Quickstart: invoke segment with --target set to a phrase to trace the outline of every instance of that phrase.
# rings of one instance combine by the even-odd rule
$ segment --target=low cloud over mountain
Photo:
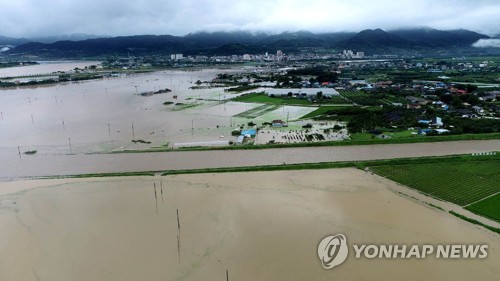
[[[481,39],[479,40],[473,44],[474,47],[481,48],[500,48],[500,39]]]

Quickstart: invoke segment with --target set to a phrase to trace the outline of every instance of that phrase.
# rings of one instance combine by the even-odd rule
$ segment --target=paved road
[[[342,147],[307,147],[274,149],[252,150],[189,151],[150,153],[74,155],[37,155],[29,156],[23,155],[21,160],[15,152],[0,161],[0,179],[10,179],[22,177],[95,173],[144,171],[157,171],[171,169],[190,169],[263,165],[303,163],[345,161],[352,161],[426,156],[439,156],[480,152],[496,151],[500,150],[500,140],[485,140],[481,141],[461,141],[430,143],[348,146]]]

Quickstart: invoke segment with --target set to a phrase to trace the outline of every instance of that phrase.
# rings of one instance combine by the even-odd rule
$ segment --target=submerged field
[[[494,280],[500,273],[500,241],[497,235],[484,230],[439,210],[409,199],[391,190],[396,184],[352,167],[348,169],[184,175],[145,177],[73,179],[0,182],[0,280],[39,280],[62,281],[105,280],[109,281],[146,280],[226,280],[226,269],[231,280],[474,280],[479,276],[485,280]],[[437,260],[431,257],[421,260],[355,259],[351,254],[346,262],[333,270],[324,270],[317,255],[318,242],[324,237],[336,233],[346,234],[349,243],[404,244],[431,244],[452,243],[489,244],[489,257],[483,260]],[[417,270],[419,274],[407,275]]]

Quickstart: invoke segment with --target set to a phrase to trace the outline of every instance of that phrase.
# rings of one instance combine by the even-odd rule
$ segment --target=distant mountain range
[[[348,49],[370,53],[387,53],[401,51],[433,52],[437,50],[453,50],[472,49],[471,45],[479,39],[487,39],[491,37],[468,30],[453,30],[445,31],[429,28],[417,28],[386,31],[380,29],[364,30],[358,33],[351,32],[315,34],[307,31],[293,32],[287,32],[271,35],[264,33],[236,32],[216,32],[212,33],[202,32],[189,34],[185,36],[157,35],[143,35],[100,38],[89,35],[75,35],[63,37],[54,37],[37,40],[19,39],[0,37],[0,45],[11,45],[16,46],[6,53],[14,55],[33,55],[47,57],[65,57],[70,58],[93,57],[105,55],[122,55],[161,54],[182,53],[188,55],[229,55],[236,54],[272,52],[279,50],[290,53],[310,49],[327,49],[339,50]]]
[[[32,42],[36,42],[48,44],[53,43],[60,41],[80,41],[90,39],[102,38],[106,38],[110,36],[99,36],[80,33],[76,33],[74,34],[70,34],[55,36],[36,37],[28,38],[13,38],[2,36],[0,34],[0,46],[17,46],[28,43]]]

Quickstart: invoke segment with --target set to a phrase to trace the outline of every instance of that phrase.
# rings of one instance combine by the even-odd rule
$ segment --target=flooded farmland
[[[102,152],[160,147],[172,147],[174,143],[218,141],[222,138],[232,140],[231,131],[237,126],[246,125],[250,119],[237,117],[238,114],[256,108],[257,104],[230,102],[224,101],[238,95],[225,92],[223,88],[191,89],[196,81],[211,81],[218,73],[242,71],[235,67],[234,69],[217,69],[165,71],[133,75],[120,74],[112,77],[96,80],[26,88],[0,89],[0,157],[7,148],[20,148],[24,150],[36,150],[40,153],[56,154]],[[255,121],[262,122],[286,118],[297,119],[315,109],[313,108],[289,106],[277,106],[276,110],[261,117],[257,115]],[[141,97],[142,92],[158,91],[164,89],[171,89],[169,93]],[[43,65],[36,66],[41,73],[54,70],[53,64],[47,64],[48,69],[40,69]],[[143,140],[143,143],[133,143],[132,140]],[[63,64],[62,69],[75,66]]]
[[[499,273],[500,241],[496,234],[461,220],[439,210],[401,196],[390,189],[393,184],[356,169],[338,169],[315,171],[299,171],[119,178],[30,181],[0,183],[0,280],[155,280],[225,280],[227,269],[230,280],[441,280],[445,279],[462,280],[494,280]],[[326,236],[337,233],[344,233],[351,243],[447,244],[452,243],[489,244],[489,255],[487,259],[469,260],[437,260],[433,258],[404,260],[356,259],[352,252],[344,264],[332,270],[323,269],[316,252],[319,241]]]
[[[147,171],[363,160],[459,154],[499,150],[500,140],[337,147],[308,147],[258,150],[188,151],[118,154],[108,152],[156,147],[171,147],[174,142],[216,141],[230,139],[232,129],[251,120],[237,115],[255,115],[255,122],[263,122],[272,119],[296,119],[314,109],[306,107],[281,106],[258,109],[258,104],[223,102],[231,96],[222,88],[194,90],[189,88],[198,80],[208,81],[221,72],[240,71],[236,69],[208,69],[192,71],[165,71],[136,75],[120,75],[99,80],[38,87],[0,90],[0,254],[0,280],[111,280],[420,280],[424,279],[493,280],[499,273],[500,241],[497,234],[397,193],[401,186],[359,170],[349,169],[140,177],[33,180],[22,179],[28,177],[93,173]],[[355,259],[352,252],[344,265],[330,271],[323,269],[317,254],[318,244],[326,235],[344,233],[351,242],[381,244],[449,244],[454,243],[489,244],[489,257],[481,260],[415,260]],[[262,144],[269,141],[296,142],[298,137],[284,130],[263,130],[257,137]],[[348,137],[345,128],[327,135],[332,139]],[[172,89],[171,93],[143,96],[139,93],[166,89]],[[319,132],[340,124],[326,123],[315,129]],[[301,120],[287,130],[301,128]],[[34,156],[20,153],[36,149]]]
[[[498,141],[483,142],[467,145],[457,142],[450,144],[411,144],[399,150],[387,151],[375,147],[342,149],[328,148],[276,150],[272,159],[265,156],[268,152],[239,152],[243,158],[235,160],[232,152],[214,152],[217,156],[204,161],[205,153],[197,154],[196,159],[189,153],[170,156],[152,154],[128,156],[108,155],[91,156],[83,154],[172,147],[176,143],[235,141],[231,133],[235,128],[253,120],[257,123],[268,122],[275,119],[294,120],[312,111],[314,107],[271,105],[271,110],[255,115],[255,110],[263,105],[223,101],[237,95],[224,91],[224,88],[190,89],[198,81],[209,81],[222,72],[238,73],[243,69],[237,67],[230,69],[173,70],[131,75],[121,74],[98,80],[32,87],[0,89],[0,158],[5,160],[0,163],[0,176],[7,177],[47,175],[115,170],[119,171],[168,169],[242,165],[248,166],[253,165],[326,161],[340,161],[362,159],[378,159],[386,156],[397,157],[440,155],[444,152],[452,154],[489,151],[498,149]],[[305,121],[291,123],[289,128],[277,130],[264,129],[257,134],[256,143],[304,141],[307,136],[300,132]],[[348,139],[346,129],[324,134],[324,140]],[[169,93],[141,96],[143,92],[158,91],[166,88],[171,89]],[[312,131],[319,134],[336,124],[328,124],[318,127]],[[43,64],[51,67],[39,71],[44,72],[56,69],[57,64]],[[61,70],[75,65],[60,63]],[[36,155],[23,155],[30,151],[37,151]],[[242,116],[255,116],[250,119]]]
[[[71,138],[73,150],[85,152],[132,146],[131,140],[135,138],[150,141],[157,145],[170,141],[191,140],[205,137],[207,128],[215,130],[217,124],[229,125],[229,119],[216,116],[209,119],[202,115],[190,114],[183,111],[169,110],[168,106],[162,105],[166,101],[171,101],[187,103],[193,103],[196,101],[184,101],[188,98],[194,98],[210,91],[206,90],[189,90],[192,80],[199,78],[212,79],[213,73],[196,72],[194,78],[190,72],[177,72],[118,77],[100,80],[32,88],[1,90],[0,95],[3,117],[0,126],[2,132],[0,142],[4,146],[40,147],[40,151],[52,152],[59,150],[68,151],[68,139]],[[153,91],[166,88],[171,88],[173,93],[144,97],[137,94],[146,91]],[[212,133],[218,136],[220,132]],[[172,98],[177,95],[177,99]]]
[[[268,122],[275,119],[290,120],[298,119],[316,108],[312,107],[277,105],[271,105],[272,111],[263,111],[262,115],[255,114],[255,110],[263,105],[224,101],[238,94],[224,92],[224,88],[190,89],[198,81],[210,81],[220,73],[226,72],[237,73],[243,69],[237,67],[229,69],[172,70],[141,74],[118,74],[107,78],[82,82],[63,83],[36,87],[0,89],[0,158],[10,161],[20,153],[37,150],[37,155],[32,156],[54,157],[58,155],[111,152],[118,151],[173,147],[175,143],[212,142],[237,140],[231,133],[234,129],[253,120],[257,123]],[[304,134],[290,133],[289,130],[300,130],[302,123],[298,122],[286,130],[264,130],[257,135],[256,143],[279,142],[296,142],[305,140]],[[73,63],[47,64],[9,69],[14,72],[25,69],[42,73],[84,66]],[[349,134],[343,129],[341,132],[324,134],[325,140],[346,139]],[[171,88],[169,93],[146,96],[139,95],[145,92],[157,91]],[[477,145],[476,150],[483,151],[483,147]],[[318,132],[322,133],[324,127],[319,127]],[[464,153],[458,148],[456,153]],[[26,162],[33,161],[27,157]]]

